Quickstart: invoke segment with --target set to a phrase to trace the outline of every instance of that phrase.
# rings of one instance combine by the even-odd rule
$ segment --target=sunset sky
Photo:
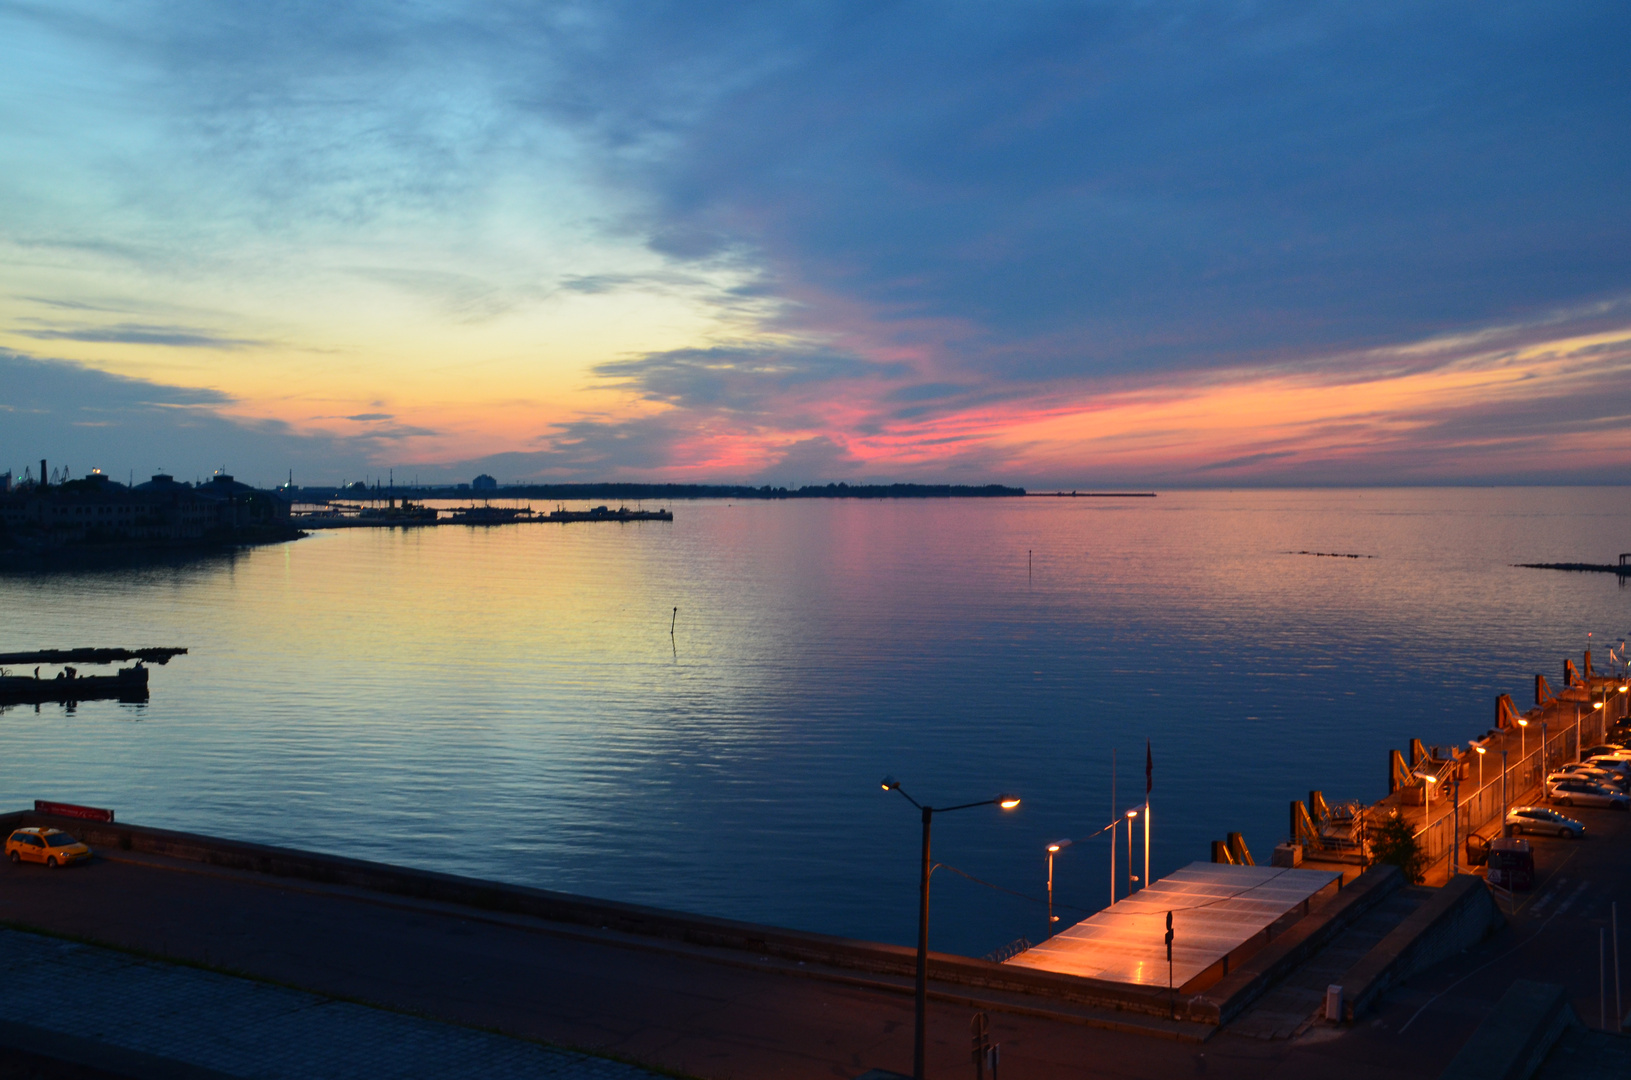
[[[1627,481],[1631,432],[1631,6],[1599,3],[783,3],[104,3],[0,1],[0,471],[38,464],[189,476],[221,466],[251,481],[327,483],[396,471],[396,479],[611,479],[799,483],[835,480],[1003,481],[1034,486]]]

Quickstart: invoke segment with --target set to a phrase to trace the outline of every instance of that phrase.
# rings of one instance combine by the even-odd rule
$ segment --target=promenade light
[[[1069,839],[1061,839],[1047,845],[1047,890],[1048,912],[1048,936],[1052,936],[1053,924],[1059,921],[1059,917],[1053,914],[1053,887],[1054,883],[1053,864],[1054,856],[1064,848],[1072,845],[1073,841]]]
[[[890,775],[880,781],[883,791],[896,791],[921,812],[922,832],[919,926],[915,986],[916,1012],[913,1080],[925,1080],[927,1038],[926,1023],[927,1001],[927,967],[930,876],[933,868],[930,860],[932,819],[934,814],[981,806],[998,805],[1004,810],[1016,808],[1022,800],[1015,794],[1002,794],[990,799],[938,808],[920,803],[906,792],[898,779]]]

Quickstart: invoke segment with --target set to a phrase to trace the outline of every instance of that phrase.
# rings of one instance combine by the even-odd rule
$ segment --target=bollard
[[[1340,1022],[1342,1018],[1343,996],[1343,986],[1333,984],[1328,986],[1325,997],[1324,1014],[1326,1020],[1332,1022]]]

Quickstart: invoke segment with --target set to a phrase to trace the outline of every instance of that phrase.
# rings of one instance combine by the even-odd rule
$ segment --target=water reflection
[[[1111,747],[1122,750],[1121,793],[1141,788],[1143,739],[1156,746],[1155,870],[1206,857],[1206,842],[1238,828],[1260,852],[1282,837],[1287,801],[1319,786],[1332,798],[1380,794],[1389,746],[1467,738],[1483,728],[1495,693],[1519,693],[1581,646],[1585,631],[1623,633],[1625,596],[1606,579],[1511,569],[1510,562],[1608,558],[1631,517],[1623,490],[1179,493],[1132,501],[1036,500],[678,504],[674,523],[347,531],[180,565],[0,578],[0,649],[101,644],[176,644],[194,651],[154,671],[143,724],[100,724],[124,715],[112,701],[5,714],[0,791],[14,805],[41,796],[117,807],[120,817],[903,943],[914,933],[917,825],[880,799],[878,775],[911,775],[918,797],[947,804],[1018,789],[1026,802],[1010,815],[952,815],[936,829],[936,857],[978,878],[1041,897],[1045,842],[1108,820]],[[935,877],[935,946],[977,954],[1045,928],[1043,908],[952,875]],[[1103,843],[1072,850],[1055,868],[1058,904],[1091,909],[1103,901],[1107,863]],[[1285,554],[1299,549],[1373,553],[1369,560],[1318,559]],[[447,842],[474,831],[493,840],[480,848]]]

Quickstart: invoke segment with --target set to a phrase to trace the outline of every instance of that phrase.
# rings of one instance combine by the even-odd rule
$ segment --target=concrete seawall
[[[1389,988],[1436,963],[1479,942],[1505,921],[1481,877],[1463,874],[1452,879],[1438,893],[1400,923],[1349,972],[1344,1009],[1345,1019],[1352,1020],[1365,1014]]]
[[[911,948],[684,913],[430,871],[129,824],[102,823],[22,811],[0,815],[4,829],[38,825],[63,828],[91,845],[247,872],[348,887],[501,913],[528,916],[566,925],[608,930],[679,944],[729,950],[869,974],[909,977],[915,973],[916,953]],[[1164,988],[1143,988],[1032,970],[931,951],[928,972],[935,983],[1037,999],[1038,1003],[1066,1003],[1166,1018],[1173,1014],[1173,1000]],[[1216,1026],[1222,1017],[1215,1002],[1203,998],[1184,1010],[1184,1020]]]
[[[37,824],[63,828],[96,847],[247,872],[544,920],[561,926],[613,931],[680,948],[703,947],[869,975],[907,979],[915,973],[915,949],[666,910],[432,871],[134,825],[93,822],[20,810],[0,817],[6,830]],[[929,974],[941,994],[1000,995],[1020,1009],[1028,999],[1038,1011],[1069,1005],[1126,1015],[1129,1026],[1155,1033],[1161,1030],[1150,1018],[1177,1022],[1168,1037],[1205,1038],[1208,1030],[1230,1021],[1341,932],[1404,884],[1395,867],[1377,866],[1312,909],[1203,994],[1173,996],[1163,987],[1139,987],[931,952]],[[1462,877],[1444,889],[1385,938],[1349,975],[1349,1019],[1397,982],[1482,938],[1500,917],[1480,878]]]

